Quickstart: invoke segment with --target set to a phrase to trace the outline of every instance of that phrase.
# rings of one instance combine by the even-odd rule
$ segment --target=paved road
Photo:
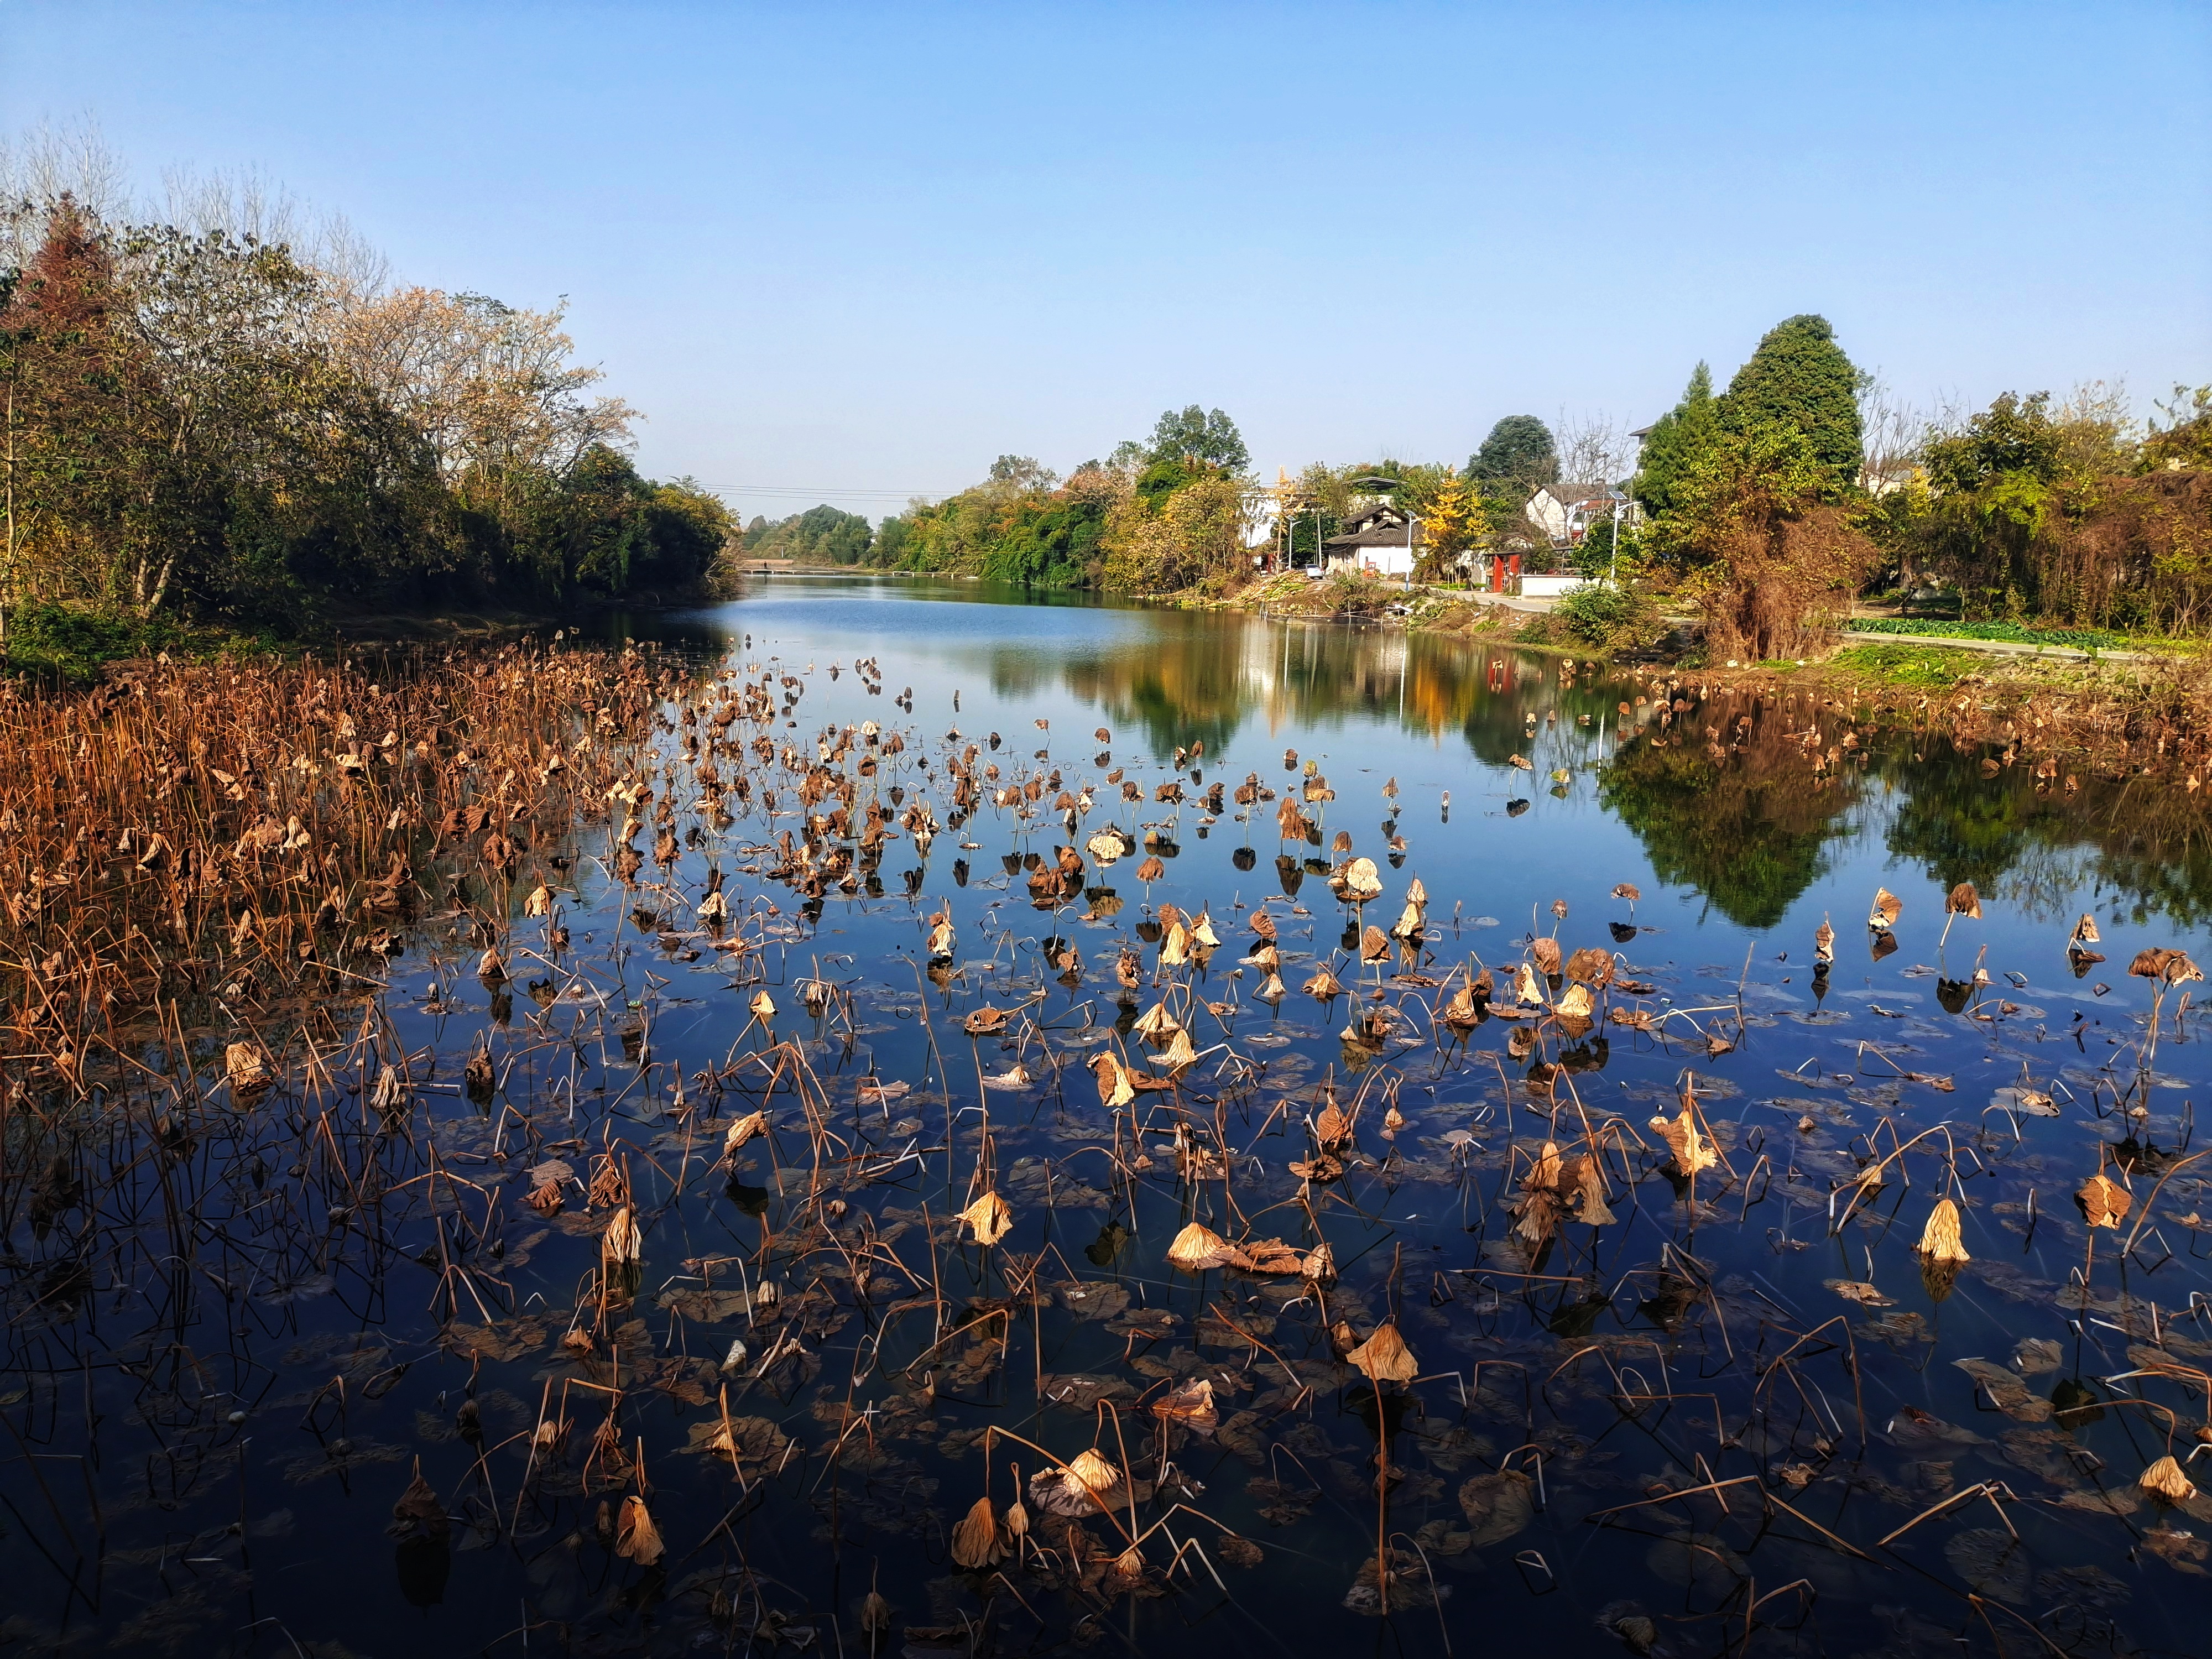
[[[2047,656],[2071,661],[2136,661],[2150,659],[2150,653],[2114,649],[2093,651],[2077,647],[1979,640],[1944,635],[1856,631],[1846,627],[1844,636],[1846,641],[1856,643],[1894,643],[1939,647],[2008,655]]]

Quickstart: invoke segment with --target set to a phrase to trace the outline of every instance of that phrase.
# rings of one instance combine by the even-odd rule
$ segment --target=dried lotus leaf
[[[1374,1381],[1411,1383],[1419,1374],[1417,1362],[1393,1322],[1387,1321],[1378,1326],[1369,1338],[1345,1356],[1346,1361]]]
[[[1168,1045],[1160,1056],[1160,1063],[1170,1073],[1179,1072],[1194,1063],[1198,1056],[1188,1031],[1178,1026]]]
[[[1133,1099],[1135,1092],[1127,1067],[1113,1054],[1103,1053],[1094,1057],[1091,1065],[1102,1104],[1110,1108],[1125,1105]]]
[[[1885,888],[1879,888],[1869,915],[1869,928],[1879,932],[1887,932],[1893,928],[1901,915],[1902,901]]]
[[[2093,1176],[2076,1191],[2075,1199],[2090,1226],[2117,1229],[2132,1206],[2132,1196],[2125,1188],[2100,1173]]]
[[[635,1494],[625,1497],[616,1529],[614,1550],[617,1556],[636,1562],[641,1566],[650,1566],[660,1560],[665,1547],[644,1501]]]
[[[271,1080],[265,1056],[259,1046],[251,1042],[235,1042],[228,1045],[225,1053],[225,1064],[228,1080],[234,1093],[249,1093],[265,1088]]]
[[[1930,1214],[1917,1249],[1925,1258],[1933,1261],[1963,1262],[1971,1259],[1962,1243],[1960,1211],[1955,1202],[1948,1197],[1938,1200]]]
[[[2130,975],[2154,979],[2168,986],[2189,981],[2203,981],[2204,975],[2185,952],[2175,949],[2151,948],[2140,951],[2130,966]]]
[[[951,1556],[958,1565],[971,1571],[979,1571],[996,1565],[1007,1553],[1006,1542],[989,1497],[980,1498],[954,1529],[951,1543]]]
[[[1170,1263],[1188,1273],[1200,1273],[1220,1267],[1249,1267],[1249,1259],[1234,1245],[1201,1224],[1194,1222],[1185,1226],[1170,1243],[1167,1254]]]
[[[1652,1117],[1649,1126],[1661,1135],[1670,1149],[1677,1170],[1686,1176],[1718,1164],[1718,1156],[1697,1127],[1694,1113],[1686,1098],[1678,1116],[1670,1120],[1662,1115]]]
[[[1012,1227],[1012,1213],[1010,1207],[994,1190],[988,1189],[962,1212],[958,1218],[970,1229],[977,1243],[986,1247],[995,1245]]]
[[[1595,988],[1601,988],[1609,984],[1613,977],[1615,959],[1612,952],[1597,947],[1583,947],[1573,952],[1567,959],[1564,966],[1565,976],[1570,981]]]
[[[1530,1523],[1534,1515],[1534,1483],[1530,1477],[1514,1469],[1474,1476],[1462,1484],[1457,1498],[1474,1534],[1470,1547],[1480,1548],[1499,1543],[1518,1534]]]
[[[2197,1496],[2197,1489],[2172,1455],[2167,1455],[2160,1457],[2148,1467],[2138,1479],[2138,1487],[2156,1504],[2183,1504]]]
[[[1121,1474],[1114,1464],[1094,1449],[1087,1449],[1069,1462],[1065,1471],[1066,1476],[1093,1493],[1103,1495],[1109,1493],[1121,1482]]]
[[[616,1210],[601,1237],[602,1262],[611,1267],[633,1266],[642,1258],[642,1236],[628,1204]]]

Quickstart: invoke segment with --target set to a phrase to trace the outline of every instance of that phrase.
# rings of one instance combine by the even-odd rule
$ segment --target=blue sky
[[[1065,471],[1190,400],[1228,410],[1262,469],[1380,456],[1462,460],[1501,414],[1603,414],[1640,426],[1672,402],[1700,356],[1723,379],[1778,319],[1821,311],[1854,357],[1920,404],[2124,376],[2142,406],[2175,381],[2212,378],[2212,7],[2199,4],[1077,6],[342,3],[108,4],[97,0],[0,0],[0,128],[92,120],[152,185],[164,167],[254,168],[353,220],[410,280],[541,307],[567,295],[580,349],[642,410],[641,464],[730,489],[741,512],[789,512],[823,495],[878,514],[872,490],[949,492],[1011,450]]]

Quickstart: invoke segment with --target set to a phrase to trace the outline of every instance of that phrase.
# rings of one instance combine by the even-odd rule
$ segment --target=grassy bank
[[[163,658],[178,662],[198,662],[280,651],[289,643],[275,632],[193,623],[167,612],[141,618],[53,603],[19,607],[8,617],[4,653],[0,651],[0,665],[9,676],[66,686],[82,686],[98,679],[111,663]]]
[[[44,604],[19,607],[8,616],[4,651],[0,649],[0,676],[43,684],[82,688],[103,678],[112,665],[158,659],[195,664],[267,655],[294,657],[351,645],[455,646],[501,642],[535,630],[590,625],[590,612],[481,607],[422,611],[333,608],[309,631],[291,634],[275,628],[194,620],[167,611],[143,618],[73,605]],[[712,595],[696,590],[623,601],[626,609],[695,603]]]
[[[1176,605],[1393,627],[1608,661],[1635,671],[1725,684],[1752,693],[1817,689],[1821,696],[1890,708],[1947,707],[1975,733],[2012,726],[2034,734],[2032,746],[2071,747],[2087,765],[2203,775],[2201,753],[2212,732],[2212,665],[2200,641],[2151,640],[2117,635],[2015,638],[2038,632],[2002,624],[1949,624],[1957,648],[1910,641],[1850,640],[1820,659],[1723,667],[1706,663],[1689,619],[1662,617],[1647,601],[1636,611],[1598,606],[1522,611],[1468,591],[1340,578],[1315,582],[1298,574],[1255,580],[1233,593],[1170,595]],[[2069,647],[2066,654],[2002,653],[1972,649],[1964,640],[1996,635],[2008,642]],[[2071,654],[2107,641],[2147,656],[2119,661]]]

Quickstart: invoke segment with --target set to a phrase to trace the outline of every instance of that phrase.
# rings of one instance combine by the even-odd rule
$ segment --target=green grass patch
[[[147,619],[51,601],[18,607],[8,616],[6,649],[0,669],[36,679],[81,685],[98,679],[107,664],[167,653],[173,658],[197,659],[276,649],[279,642],[273,635],[243,635],[219,627],[193,624],[165,612]]]
[[[1850,632],[1924,635],[2033,645],[2059,646],[2093,650],[2123,648],[2124,637],[2101,629],[2034,629],[2011,623],[1974,623],[1903,617],[1856,618],[1846,625]]]
[[[1947,690],[1987,666],[1965,653],[1918,645],[1866,644],[1843,647],[1828,659],[1831,665],[1897,684],[1928,690]]]

